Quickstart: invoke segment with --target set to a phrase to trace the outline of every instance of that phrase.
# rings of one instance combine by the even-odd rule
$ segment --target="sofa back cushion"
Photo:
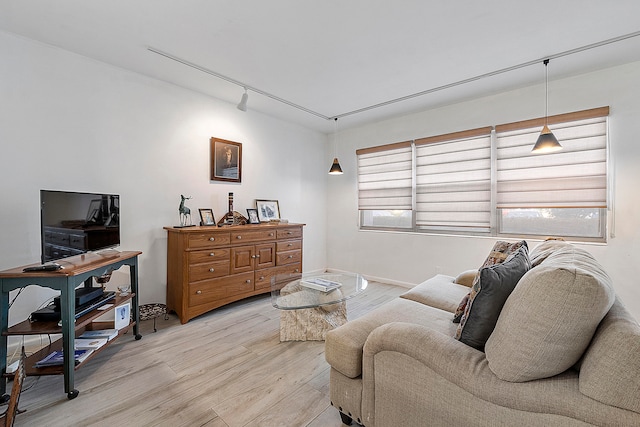
[[[532,267],[535,267],[542,263],[547,257],[556,251],[561,248],[567,247],[571,247],[572,245],[564,241],[560,240],[546,240],[536,246],[530,250],[529,255]]]
[[[618,299],[614,304],[599,326],[588,349],[583,358],[580,370],[579,383],[579,391],[595,400],[606,404],[640,413],[640,326],[627,311]]]
[[[545,260],[524,275],[506,302],[493,332],[486,343],[485,352],[490,369],[501,379],[513,382],[521,382],[554,376],[568,369],[578,361],[589,344],[599,323],[613,304],[615,296],[611,280],[594,258],[587,252],[571,245],[564,245],[547,256]]]

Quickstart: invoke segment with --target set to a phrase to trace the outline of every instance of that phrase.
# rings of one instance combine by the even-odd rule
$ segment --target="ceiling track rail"
[[[209,74],[233,84],[262,95],[312,115],[316,116],[325,120],[335,120],[394,104],[466,84],[538,64],[546,60],[561,58],[640,36],[640,31],[631,33],[598,42],[547,56],[541,58],[493,71],[458,81],[390,100],[354,110],[331,116],[325,115],[287,100],[275,95],[214,71],[150,46],[146,49],[151,52],[185,65],[202,72]]]
[[[147,50],[200,71],[209,74],[233,84],[237,85],[251,91],[267,97],[287,105],[329,121],[331,118],[327,116],[287,100],[247,84],[232,78],[208,69],[158,49],[148,46]]]

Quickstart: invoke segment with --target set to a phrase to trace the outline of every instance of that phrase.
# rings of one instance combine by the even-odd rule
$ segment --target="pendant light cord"
[[[543,62],[545,66],[545,126],[549,125],[548,124],[548,65],[550,61],[550,59],[545,59]]]

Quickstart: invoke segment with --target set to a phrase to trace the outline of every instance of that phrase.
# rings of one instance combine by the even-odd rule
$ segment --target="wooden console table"
[[[81,366],[74,363],[74,344],[76,331],[89,326],[93,320],[109,311],[109,310],[91,312],[75,320],[75,288],[83,283],[88,287],[92,286],[93,278],[109,274],[125,265],[129,266],[131,291],[130,295],[125,297],[116,296],[112,310],[118,305],[131,300],[132,304],[131,309],[133,320],[129,326],[121,331],[120,335],[133,326],[135,339],[141,339],[138,329],[139,319],[138,286],[138,256],[142,253],[137,251],[121,252],[112,251],[101,254],[86,254],[62,259],[57,262],[65,268],[55,271],[23,272],[23,266],[7,270],[0,271],[0,351],[0,372],[6,375],[7,349],[7,335],[62,334],[61,345],[55,343],[44,350],[62,349],[64,353],[64,362],[62,368],[56,367],[33,369],[32,365],[43,356],[40,352],[28,359],[27,375],[64,374],[64,389],[69,399],[75,398],[80,392],[74,388],[74,371]],[[9,328],[8,323],[9,301],[9,292],[30,285],[38,285],[60,291],[61,316],[62,326],[58,327],[57,322],[31,322],[27,320]],[[6,393],[6,381],[0,381],[0,394]]]

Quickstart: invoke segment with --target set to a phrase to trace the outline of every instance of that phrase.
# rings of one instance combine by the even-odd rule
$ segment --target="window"
[[[361,224],[366,227],[387,228],[409,228],[413,227],[412,204],[412,177],[413,151],[411,142],[402,142],[368,149],[358,150],[358,207],[363,214],[361,218]]]
[[[491,128],[487,127],[469,131],[416,140],[416,158],[415,162],[416,174],[416,226],[426,230],[472,230],[489,231],[491,214]]]
[[[497,126],[496,131],[497,161],[497,199],[496,206],[499,217],[497,224],[499,234],[519,234],[552,235],[601,239],[605,238],[607,197],[607,108],[584,111],[550,118],[549,127],[564,148],[560,152],[544,155],[530,154],[531,144],[537,137],[541,125],[539,121],[533,121]]]
[[[564,150],[549,154],[532,154],[531,149],[544,123],[544,118],[496,126],[495,133],[488,127],[378,147],[358,150],[358,184],[361,227],[462,234],[537,236],[555,235],[585,240],[604,241],[606,234],[608,197],[607,144],[607,119],[609,107],[595,109],[549,117],[547,123],[562,145]]]

